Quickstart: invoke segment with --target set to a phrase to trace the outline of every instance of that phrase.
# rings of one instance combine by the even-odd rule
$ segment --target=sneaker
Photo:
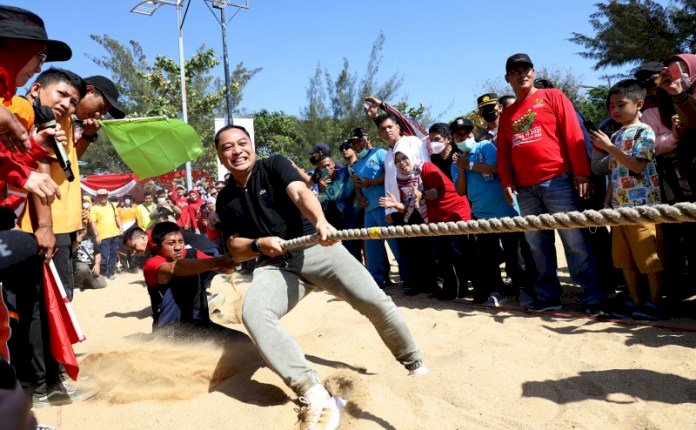
[[[489,297],[483,304],[483,306],[492,307],[499,307],[504,305],[507,304],[507,300],[505,296],[501,293],[497,292],[493,292]]]
[[[609,315],[615,318],[625,319],[626,318],[632,318],[633,313],[637,312],[639,308],[632,300],[628,299],[624,301],[613,306],[609,311]]]
[[[527,308],[528,311],[535,312],[555,311],[559,311],[563,309],[562,304],[558,301],[549,301],[537,299]]]
[[[54,427],[47,425],[38,423],[36,427],[36,430],[55,430],[55,427]]]
[[[222,306],[225,302],[225,296],[217,293],[212,295],[207,298],[209,313],[213,313],[220,310]]]
[[[303,405],[299,410],[299,417],[301,424],[301,429],[306,430],[337,430],[340,424],[340,416],[345,406],[346,402],[335,395],[328,399],[309,399],[305,397],[300,397],[299,400]]]
[[[646,302],[639,307],[637,311],[633,312],[632,316],[634,319],[655,321],[669,319],[668,315],[662,308],[655,304],[651,302]]]
[[[95,390],[86,390],[74,387],[68,384],[63,383],[59,383],[50,388],[47,394],[48,402],[52,405],[63,405],[86,400],[91,398],[99,392]]]
[[[428,374],[429,370],[425,365],[421,364],[418,368],[413,369],[408,372],[408,376],[413,377]]]
[[[51,406],[51,404],[49,400],[47,395],[45,394],[42,395],[34,393],[33,395],[32,393],[32,406],[35,408],[39,408]]]

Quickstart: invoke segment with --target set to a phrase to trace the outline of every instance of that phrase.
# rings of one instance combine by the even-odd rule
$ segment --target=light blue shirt
[[[511,217],[519,215],[512,206],[508,205],[504,197],[502,186],[498,174],[484,174],[467,169],[466,174],[467,186],[467,196],[471,205],[472,213],[476,218],[481,219]],[[477,164],[482,163],[493,166],[497,166],[497,148],[490,141],[484,140],[475,144],[471,151],[467,153],[469,164],[473,163]],[[453,162],[451,169],[453,181],[456,185],[459,175],[459,170]]]
[[[358,177],[362,179],[374,179],[385,174],[384,164],[387,151],[381,148],[372,148],[364,158],[357,160],[353,167],[353,169]],[[362,195],[369,202],[365,210],[366,212],[374,209],[379,208],[379,198],[384,196],[384,184],[379,184],[362,189]]]

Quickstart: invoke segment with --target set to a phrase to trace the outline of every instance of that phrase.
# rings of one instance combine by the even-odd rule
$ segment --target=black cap
[[[109,113],[113,118],[120,119],[126,116],[125,114],[117,102],[120,94],[115,84],[109,79],[103,76],[96,75],[84,79],[87,85],[91,85],[102,94],[112,107],[109,111]]]
[[[350,138],[355,138],[359,139],[366,136],[370,136],[366,129],[361,127],[356,127],[358,128],[353,129],[351,133]]]
[[[510,70],[520,65],[527,65],[533,68],[533,63],[528,55],[523,53],[518,53],[509,57],[506,62],[506,73],[510,73]]]
[[[318,143],[310,150],[308,152],[309,155],[312,155],[318,152],[322,152],[321,153],[326,155],[330,155],[331,151],[329,146],[327,144],[323,143]]]
[[[660,73],[664,66],[661,62],[646,62],[637,68],[634,73],[635,78],[639,80],[644,80],[655,74]]]
[[[341,151],[345,148],[351,148],[352,150],[352,139],[349,138],[349,139],[343,141],[339,146],[339,151]]]
[[[46,62],[59,61],[66,61],[71,58],[72,52],[69,46],[64,42],[48,39],[43,20],[35,14],[27,10],[15,7],[2,5],[0,8],[0,38],[5,39],[19,39],[46,43]]]
[[[452,121],[449,126],[452,133],[456,133],[460,130],[465,129],[470,131],[474,129],[474,125],[472,121],[466,118],[459,117]]]
[[[495,93],[487,93],[477,98],[477,104],[479,109],[483,107],[484,106],[490,105],[494,106],[498,104],[498,100],[499,96]]]

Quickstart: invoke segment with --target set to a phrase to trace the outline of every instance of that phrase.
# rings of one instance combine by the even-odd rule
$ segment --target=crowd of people
[[[390,278],[389,247],[398,265],[398,284],[406,295],[427,294],[441,300],[464,299],[492,307],[516,303],[533,312],[562,309],[554,231],[335,242],[327,236],[332,230],[471,220],[693,201],[696,173],[696,54],[680,54],[639,66],[633,79],[622,80],[609,89],[606,120],[595,126],[552,83],[537,76],[531,57],[520,52],[507,58],[504,75],[514,94],[482,94],[476,101],[483,128],[464,116],[424,128],[382,100],[367,95],[364,113],[375,122],[374,130],[356,127],[333,154],[327,143],[317,143],[308,152],[315,169],[308,172],[283,156],[257,160],[248,131],[230,124],[216,133],[214,145],[221,162],[230,172],[226,180],[188,190],[182,183],[145,192],[139,200],[128,194],[114,199],[105,188],[88,197],[81,192],[78,161],[97,136],[101,116],[124,117],[115,83],[103,76],[84,77],[57,67],[42,71],[43,63],[69,60],[72,51],[65,43],[49,39],[41,19],[30,11],[0,5],[0,185],[5,189],[0,204],[0,279],[3,296],[0,311],[0,349],[3,363],[36,406],[77,402],[95,394],[74,388],[47,347],[50,333],[43,296],[43,266],[52,260],[70,301],[76,289],[101,289],[117,279],[118,271],[142,271],[152,309],[154,331],[193,329],[236,337],[247,336],[209,320],[216,297],[205,293],[216,273],[228,274],[255,259],[252,284],[245,298],[242,315],[245,327],[267,363],[299,396],[309,428],[327,419],[323,428],[336,428],[343,401],[327,391],[306,361],[299,346],[278,320],[316,286],[346,301],[373,323],[394,356],[414,376],[429,372],[404,320],[383,289],[397,281]],[[658,225],[647,223],[623,227],[558,230],[571,276],[581,288],[580,305],[590,316],[655,320],[669,318],[671,306],[694,292],[694,224]],[[283,241],[316,232],[319,244],[297,250],[283,249]],[[26,95],[15,94],[38,72]]]

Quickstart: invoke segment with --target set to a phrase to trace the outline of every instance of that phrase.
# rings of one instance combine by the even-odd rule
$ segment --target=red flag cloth
[[[78,363],[72,347],[72,344],[85,340],[74,320],[67,297],[61,293],[62,288],[58,285],[59,280],[56,282],[55,274],[48,265],[43,265],[44,294],[49,325],[50,337],[50,351],[55,360],[63,364],[67,373],[71,379],[77,380],[79,369]]]

